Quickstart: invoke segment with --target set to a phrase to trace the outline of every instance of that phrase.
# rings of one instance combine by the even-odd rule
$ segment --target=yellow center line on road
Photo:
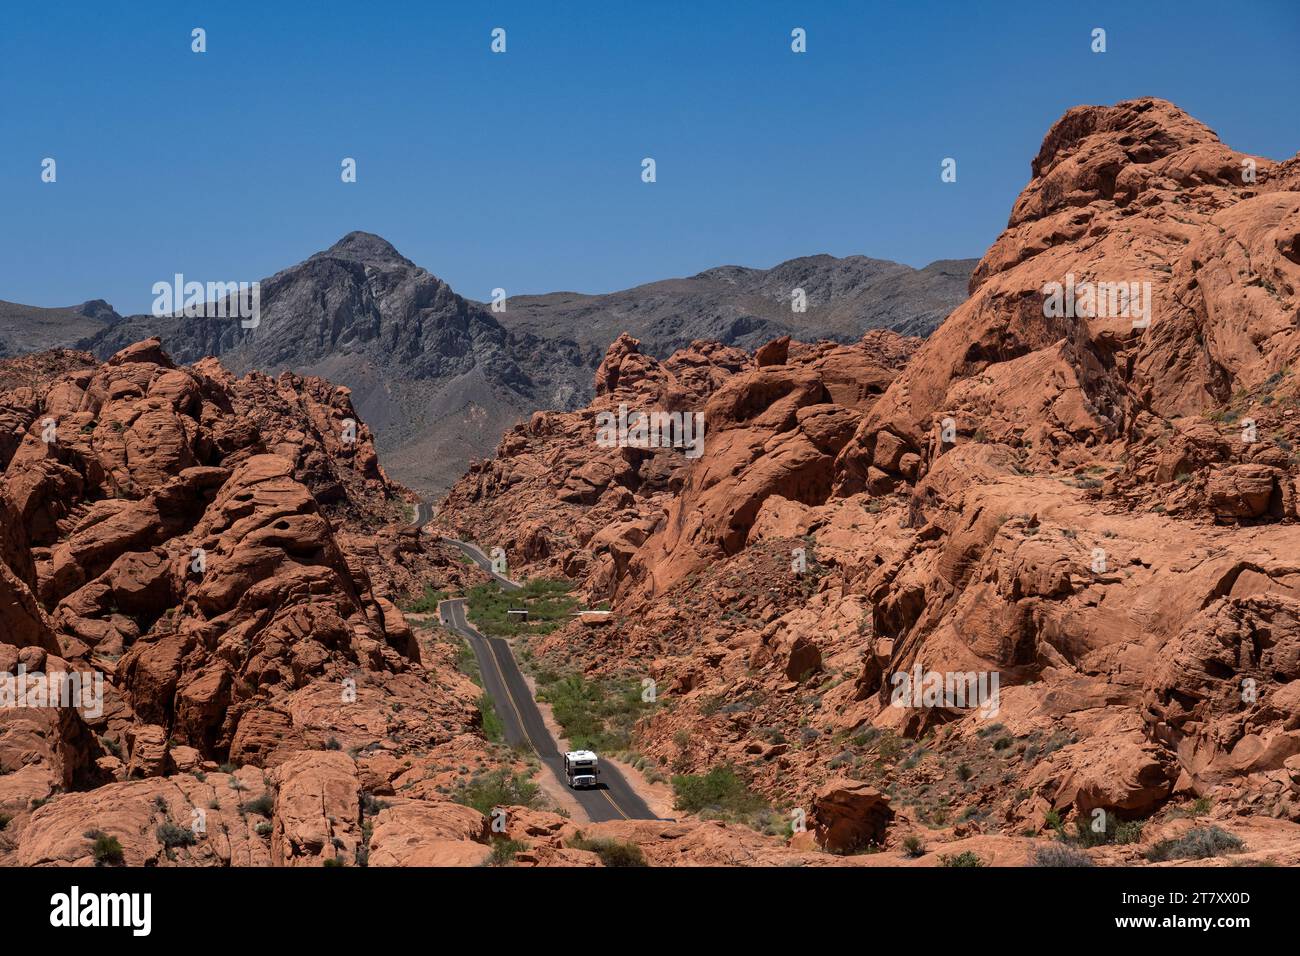
[[[485,636],[483,638],[487,646],[487,650],[499,677],[507,699],[516,716],[521,731],[530,749],[540,757],[540,753],[532,740],[504,674],[495,650],[490,639]]]
[[[488,656],[497,672],[507,700],[515,714],[526,742],[533,753],[540,757],[540,753],[531,739],[526,725],[506,679],[494,646],[491,639],[477,631],[469,622],[465,614],[465,626],[476,632],[485,644]],[[607,790],[597,790],[624,820],[631,819],[611,796]],[[465,605],[461,605],[462,614],[465,610]]]
[[[627,815],[612,798],[607,790],[601,790],[599,791],[621,816],[626,820],[630,819]]]

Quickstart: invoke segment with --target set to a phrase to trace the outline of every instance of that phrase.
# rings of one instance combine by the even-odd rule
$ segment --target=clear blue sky
[[[298,261],[356,228],[378,233],[468,297],[556,290],[606,291],[728,263],[760,266],[811,253],[863,254],[921,265],[938,258],[979,256],[1002,228],[1047,127],[1068,107],[1156,94],[1178,103],[1238,149],[1279,159],[1300,151],[1300,2],[1059,3],[943,2],[487,2],[15,3],[0,7],[0,299],[59,306],[102,296],[124,313],[148,310],[152,284],[179,271],[205,281],[261,278]],[[789,31],[798,25],[808,32],[808,53],[791,53]],[[40,162],[48,155],[58,162],[58,183],[40,183]],[[340,183],[340,160],[357,159],[359,182]],[[940,183],[940,161],[958,159],[958,183]],[[190,30],[207,29],[208,53],[190,53]],[[491,54],[489,32],[507,29],[508,53]],[[1108,53],[1090,53],[1090,30],[1108,31]],[[658,183],[642,184],[640,162],[656,158]]]

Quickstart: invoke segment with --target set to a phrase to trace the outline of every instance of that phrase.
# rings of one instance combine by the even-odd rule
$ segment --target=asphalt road
[[[499,574],[492,570],[492,563],[489,557],[474,544],[443,536],[442,541],[457,547],[497,581],[505,591],[512,591],[519,590],[521,585],[505,576]]]
[[[507,744],[524,746],[535,752],[561,783],[567,787],[562,756],[539,711],[507,641],[501,638],[489,638],[477,631],[466,618],[465,599],[451,599],[439,604],[439,617],[443,625],[467,639],[476,657],[485,689],[493,701],[504,726],[504,736]],[[619,771],[607,761],[600,762],[599,785],[594,788],[569,790],[593,822],[622,819],[658,819],[645,802],[633,791]],[[491,562],[476,546],[444,537],[490,573]],[[519,589],[518,583],[493,573],[493,577],[509,590]]]
[[[416,519],[414,523],[417,528],[421,528],[433,519],[433,503],[421,501],[416,506]]]

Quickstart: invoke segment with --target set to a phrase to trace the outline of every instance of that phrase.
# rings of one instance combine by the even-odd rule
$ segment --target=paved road
[[[474,544],[443,536],[441,540],[458,548],[484,570],[488,572],[494,580],[498,582],[504,591],[515,591],[521,588],[520,584],[492,570],[492,563],[489,557],[479,548]]]
[[[501,638],[488,638],[473,627],[466,618],[465,599],[451,599],[439,604],[439,617],[442,624],[468,640],[478,662],[485,690],[490,695],[503,722],[506,743],[530,747],[563,785],[567,786],[563,766],[563,758],[541,715],[507,642]],[[632,789],[616,768],[606,761],[601,761],[600,784],[595,788],[570,791],[594,822],[622,819],[657,819],[656,815]],[[491,561],[474,545],[452,539],[443,539],[455,545],[490,572]],[[519,588],[517,583],[493,573],[503,587],[512,590]]]
[[[416,517],[414,523],[417,529],[422,528],[426,524],[432,520],[434,512],[434,506],[429,502],[420,501],[416,506]]]

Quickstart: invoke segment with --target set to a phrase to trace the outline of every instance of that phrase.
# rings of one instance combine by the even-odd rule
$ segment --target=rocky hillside
[[[405,482],[423,491],[445,486],[482,447],[483,435],[496,435],[534,407],[564,406],[590,372],[581,352],[573,343],[551,343],[544,348],[529,335],[508,333],[486,309],[455,294],[446,283],[408,261],[380,237],[353,232],[328,249],[262,282],[260,325],[247,329],[235,320],[132,316],[81,344],[102,357],[146,336],[156,335],[179,361],[190,362],[214,355],[237,374],[256,369],[274,375],[286,369],[348,385],[360,413],[381,438],[386,465]]]
[[[427,495],[441,494],[462,474],[468,461],[488,455],[501,433],[537,409],[579,408],[591,398],[590,378],[607,346],[625,330],[639,336],[652,354],[665,355],[691,339],[706,338],[749,347],[783,334],[851,341],[871,327],[903,327],[928,333],[964,296],[973,262],[942,262],[921,270],[878,260],[821,256],[787,262],[768,271],[730,267],[604,296],[556,295],[508,297],[504,313],[463,298],[438,278],[406,259],[379,236],[355,231],[326,250],[262,282],[260,326],[248,330],[234,320],[133,316],[108,325],[79,345],[105,358],[131,343],[155,334],[178,361],[191,362],[214,355],[236,373],[254,370],[317,375],[350,387],[359,412],[375,430],[386,465],[399,480]],[[790,295],[795,287],[807,292],[807,311],[793,312]]]
[[[0,358],[9,357],[66,345],[96,334],[121,318],[104,300],[92,300],[77,306],[62,308],[43,308],[0,301]]]
[[[965,297],[976,260],[941,260],[919,270],[894,262],[860,256],[838,257],[819,255],[790,260],[766,270],[725,265],[688,278],[665,280],[603,295],[568,293],[513,297],[499,317],[503,325],[542,337],[561,335],[599,353],[624,332],[638,339],[645,353],[661,359],[696,340],[708,340],[751,350],[784,334],[807,341],[853,342],[872,329],[891,330],[914,336],[928,336]],[[792,308],[794,290],[803,290],[805,311],[797,312]]]
[[[482,689],[470,680],[465,648],[430,626],[431,598],[487,581],[409,524],[414,495],[388,480],[346,388],[290,373],[236,377],[214,359],[178,366],[153,338],[127,347],[102,364],[88,353],[58,350],[0,362],[0,864],[22,866],[317,866],[480,865],[509,858],[519,865],[600,866],[605,845],[634,846],[653,863],[840,863],[742,828],[656,821],[582,826],[540,805],[532,782],[540,767],[492,739]],[[487,812],[500,807],[508,813],[505,835],[491,829]],[[419,595],[410,619],[396,605]]]
[[[477,465],[450,493],[438,520],[486,546],[504,546],[515,574],[566,574],[614,609],[607,627],[573,625],[532,641],[537,659],[599,675],[653,679],[663,701],[634,726],[632,746],[649,764],[687,775],[729,765],[771,806],[840,821],[807,837],[840,852],[880,842],[895,861],[914,850],[968,848],[985,862],[1081,853],[1097,864],[1192,858],[1300,863],[1300,454],[1300,326],[1300,158],[1279,162],[1238,153],[1172,104],[1150,98],[1070,110],[1048,132],[1005,230],[976,267],[970,298],[923,344],[878,333],[850,346],[776,341],[751,355],[699,342],[660,362],[625,337],[607,352],[590,409],[537,415],[505,436],[494,460]],[[674,448],[601,448],[595,441],[599,413],[615,407],[703,412],[707,439],[697,460]],[[1053,288],[1136,282],[1129,310],[1054,307]],[[912,676],[948,680],[948,696],[900,695]],[[963,674],[985,682],[978,703],[950,693]]]
[[[447,662],[423,658],[412,631],[394,602],[425,583],[459,587],[466,572],[409,527],[411,495],[385,477],[367,425],[357,419],[347,389],[290,374],[235,378],[211,358],[188,368],[175,365],[154,339],[130,346],[102,364],[86,353],[54,352],[0,362],[0,669],[8,696],[0,715],[0,862],[37,864],[91,861],[97,830],[112,835],[132,864],[179,859],[196,810],[211,811],[212,835],[187,862],[257,863],[333,854],[338,846],[313,842],[324,817],[295,802],[293,779],[310,793],[347,761],[353,779],[362,771],[348,755],[310,752],[383,743],[382,750],[427,752],[471,734],[478,720],[473,688]],[[69,671],[84,679],[79,708],[50,706],[44,688]],[[238,807],[265,794],[278,830],[262,834]],[[355,838],[340,815],[338,839],[355,852]],[[274,786],[269,771],[283,763],[284,785]],[[39,689],[15,690],[15,680],[43,681]],[[240,772],[207,775],[223,764]]]

